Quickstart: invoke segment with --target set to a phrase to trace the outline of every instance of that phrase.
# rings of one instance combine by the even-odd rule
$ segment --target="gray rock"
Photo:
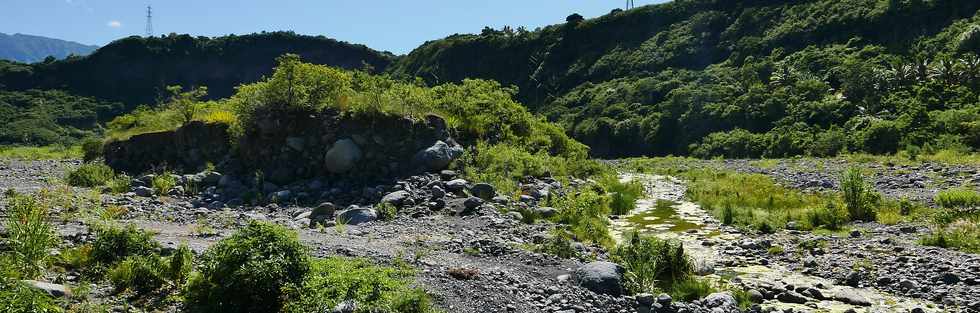
[[[549,218],[554,217],[558,213],[557,209],[550,207],[538,207],[534,209],[535,214],[543,218]]]
[[[431,146],[420,151],[415,156],[413,162],[418,166],[427,171],[437,171],[445,169],[452,161],[462,155],[463,149],[457,144],[450,145],[445,142],[440,140]]]
[[[295,137],[287,137],[286,140],[286,146],[290,148],[295,151],[303,151],[305,147],[305,141],[303,138]]]
[[[853,238],[857,238],[861,237],[862,234],[860,230],[855,229],[850,232],[850,237]]]
[[[402,190],[400,191],[396,191],[388,194],[382,197],[381,203],[389,203],[398,207],[402,206],[412,195],[407,191]]]
[[[143,197],[149,197],[153,196],[154,191],[150,188],[145,186],[138,186],[132,189],[132,191],[138,196]]]
[[[357,311],[358,307],[356,300],[345,300],[335,306],[331,311],[333,313],[353,313]]]
[[[462,179],[455,179],[450,181],[445,184],[447,189],[447,191],[454,192],[461,192],[465,189],[467,182],[466,180]]]
[[[467,210],[472,210],[477,208],[484,203],[483,199],[476,197],[469,197],[464,201],[464,205]]]
[[[575,270],[575,279],[577,284],[595,293],[617,296],[622,295],[624,291],[623,282],[623,275],[626,273],[625,268],[615,263],[598,261],[586,264]]]
[[[506,196],[500,195],[498,196],[496,196],[491,199],[492,202],[498,204],[505,205],[509,203],[510,203],[510,198]]]
[[[319,205],[311,212],[309,216],[310,222],[310,227],[314,227],[318,225],[322,225],[329,221],[333,221],[334,216],[336,211],[336,206],[329,202],[324,202]]]
[[[374,209],[366,208],[361,208],[355,207],[347,210],[341,211],[338,215],[338,219],[349,225],[357,225],[374,221],[378,219],[377,213]]]
[[[710,309],[716,310],[720,310],[724,312],[738,312],[738,304],[733,295],[729,292],[719,292],[710,294],[702,300],[703,305]]]
[[[516,220],[521,220],[523,219],[523,215],[519,212],[514,211],[510,211],[505,214],[506,217]]]
[[[804,296],[794,291],[786,290],[776,296],[776,299],[781,302],[786,303],[804,304],[808,301]]]
[[[23,280],[21,281],[30,287],[41,291],[49,295],[49,296],[57,298],[70,296],[71,294],[70,290],[64,285],[50,283],[32,280]]]
[[[487,201],[491,200],[496,194],[495,187],[489,184],[485,183],[477,183],[469,190],[473,195]]]
[[[648,293],[641,293],[634,296],[636,300],[639,305],[648,307],[653,305],[655,303],[656,299],[657,298],[653,295]]]
[[[351,170],[362,157],[361,149],[350,139],[342,139],[335,142],[331,148],[327,152],[325,156],[325,165],[328,171],[336,174],[345,173]]]
[[[844,293],[839,293],[835,295],[834,299],[841,302],[853,305],[864,306],[869,306],[873,304],[864,297],[854,292],[842,292]]]
[[[431,193],[433,198],[437,199],[445,197],[446,193],[444,189],[438,186],[433,186],[430,190]]]
[[[764,295],[758,290],[756,289],[752,289],[747,292],[748,294],[749,300],[753,303],[762,303],[765,299]]]

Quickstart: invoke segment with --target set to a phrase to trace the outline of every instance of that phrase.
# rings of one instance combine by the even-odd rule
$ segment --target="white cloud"
[[[116,20],[112,20],[107,23],[107,26],[113,28],[118,28],[122,27],[122,23],[121,22]]]

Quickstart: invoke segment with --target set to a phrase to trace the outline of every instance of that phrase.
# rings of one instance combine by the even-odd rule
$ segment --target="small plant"
[[[193,267],[193,254],[190,249],[186,244],[181,244],[175,252],[170,256],[167,268],[167,275],[169,279],[180,285],[184,283],[188,277]]]
[[[546,253],[557,256],[561,258],[579,258],[579,253],[572,245],[573,242],[569,233],[563,229],[559,228],[554,228],[550,233],[550,237],[543,243],[541,245],[538,250],[540,252]]]
[[[310,270],[310,262],[307,250],[299,241],[296,234],[280,226],[264,222],[252,221],[242,229],[207,249],[200,258],[198,272],[189,278],[185,292],[185,303],[192,312],[278,312],[282,308],[284,297],[283,288],[290,285],[300,285],[304,277]]]
[[[93,163],[85,163],[70,171],[67,176],[66,181],[69,185],[77,187],[95,187],[104,185],[112,179],[115,175],[114,171],[106,165]]]
[[[689,287],[697,287],[700,282],[691,282],[691,274],[693,270],[693,265],[685,253],[683,246],[680,242],[660,240],[659,238],[642,236],[635,231],[628,235],[624,243],[616,247],[611,253],[612,259],[626,268],[627,272],[628,289],[634,293],[650,292],[657,288],[661,290],[669,290],[682,291]]]
[[[672,284],[668,293],[675,299],[688,302],[700,299],[702,299],[715,291],[715,290],[708,281],[697,279],[693,277],[689,277]]]
[[[125,193],[131,191],[131,187],[132,179],[128,176],[123,174],[115,177],[108,181],[107,185],[112,193],[117,194]]]
[[[772,246],[767,250],[768,254],[773,255],[781,255],[785,253],[785,249],[781,246],[774,246],[776,245]]]
[[[881,196],[865,179],[859,168],[853,167],[847,170],[842,176],[840,180],[840,184],[844,199],[849,215],[852,220],[868,221],[874,220],[874,209],[880,204]]]
[[[357,312],[396,312],[419,313],[433,312],[431,297],[423,291],[412,287],[412,272],[407,269],[376,266],[362,259],[328,258],[313,261],[311,271],[296,288],[287,288],[286,293],[289,300],[282,311],[287,313],[318,312],[330,311],[340,303],[346,301],[354,301],[357,305]]]
[[[148,232],[131,225],[125,227],[109,226],[104,225],[96,228],[96,239],[92,244],[91,259],[96,262],[106,265],[112,265],[130,256],[138,255],[143,256],[151,255],[160,247],[159,243],[152,238],[152,234]]]
[[[151,184],[155,194],[158,195],[165,195],[169,194],[172,189],[177,185],[176,177],[169,172],[165,172],[162,174],[154,176]]]
[[[156,290],[162,287],[166,281],[164,276],[165,274],[166,265],[162,259],[156,255],[134,255],[128,257],[112,269],[109,273],[109,279],[118,291],[131,290],[141,294]]]
[[[385,221],[391,221],[396,217],[397,213],[397,208],[392,203],[384,202],[376,205],[376,211],[378,212],[379,218]]]
[[[49,251],[56,243],[58,239],[51,225],[47,220],[47,208],[30,196],[16,194],[12,197],[8,198],[6,206],[9,213],[6,224],[6,246],[19,268],[20,274],[27,278],[35,278],[45,269],[50,255]]]
[[[642,197],[644,193],[643,186],[639,181],[631,181],[625,182],[621,181],[614,175],[607,175],[601,179],[599,183],[607,193],[610,198],[610,207],[613,215],[624,215],[628,214],[635,208],[637,200]]]
[[[842,205],[836,201],[830,199],[824,206],[818,207],[806,213],[806,222],[813,228],[822,227],[829,230],[838,230],[850,220],[848,210]]]
[[[103,140],[96,138],[87,138],[81,142],[81,147],[83,154],[83,162],[91,162],[96,160],[102,157],[103,153]]]

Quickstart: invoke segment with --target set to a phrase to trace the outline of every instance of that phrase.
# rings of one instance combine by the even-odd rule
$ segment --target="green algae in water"
[[[665,231],[676,232],[683,232],[693,229],[700,229],[702,226],[685,220],[679,217],[675,208],[679,203],[668,200],[657,200],[654,210],[647,211],[628,217],[628,221],[632,224],[633,228],[641,232],[661,232]]]

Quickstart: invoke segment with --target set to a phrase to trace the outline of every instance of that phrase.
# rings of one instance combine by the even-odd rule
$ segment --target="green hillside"
[[[88,54],[99,48],[96,46],[91,46],[69,41],[39,36],[20,34],[15,34],[11,35],[0,33],[0,60],[6,60],[27,63],[39,62],[49,57],[59,59],[64,58],[70,55],[77,55],[82,56]]]
[[[595,155],[608,157],[678,154],[741,156],[831,155],[843,151],[891,152],[907,146],[963,149],[980,147],[976,53],[980,47],[980,2],[960,0],[842,0],[776,1],[682,0],[613,13],[599,18],[551,26],[535,31],[486,29],[481,35],[457,35],[424,44],[394,65],[390,71],[403,76],[419,76],[430,82],[455,81],[470,77],[493,79],[520,87],[520,100],[550,119],[561,122],[574,137],[591,146]]]

